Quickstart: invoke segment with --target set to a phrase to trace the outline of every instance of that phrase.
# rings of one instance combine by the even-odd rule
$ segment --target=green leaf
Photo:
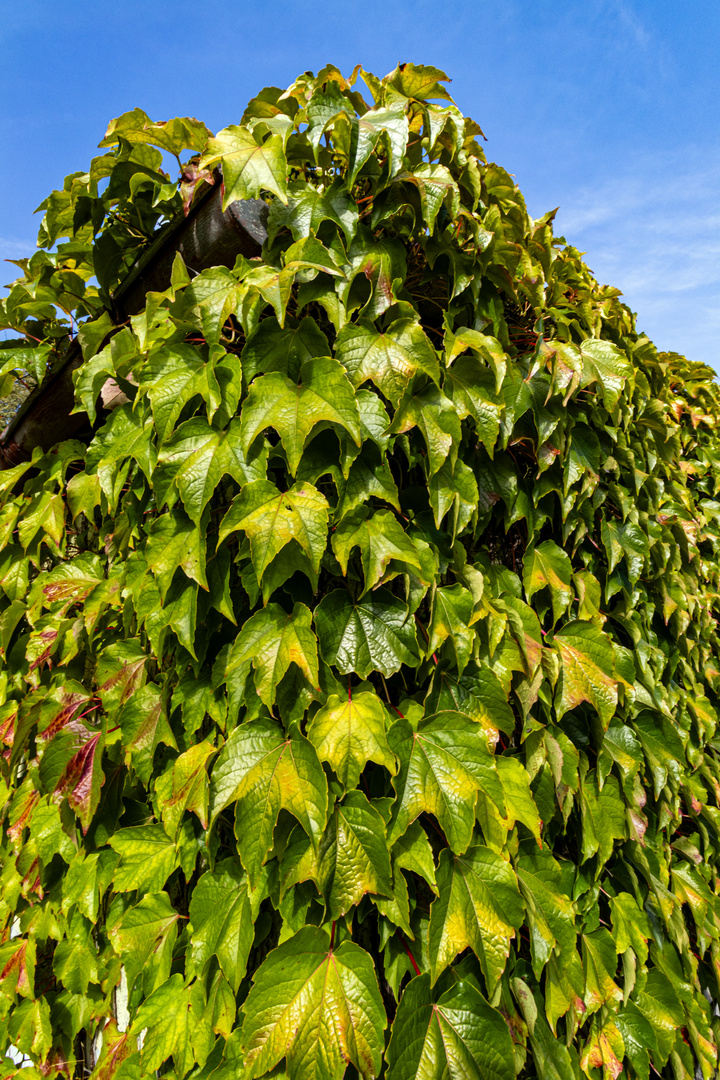
[[[263,574],[262,584],[258,583],[253,566],[245,566],[242,576],[243,583],[250,595],[254,595],[256,589],[262,592],[263,604],[267,602],[277,589],[281,588],[296,572],[303,573],[308,580],[313,592],[317,591],[318,575],[308,557],[302,550],[297,542],[293,540],[285,546],[274,560],[267,567]]]
[[[555,950],[561,966],[567,963],[576,952],[575,909],[572,899],[572,881],[574,870],[568,867],[566,873],[548,850],[535,850],[532,854],[522,856],[516,863],[518,880],[526,905],[533,969],[538,980],[544,966]]]
[[[468,947],[473,949],[481,964],[490,995],[505,968],[510,949],[510,942],[523,922],[524,904],[518,888],[517,878],[509,863],[486,847],[473,846],[462,856],[457,856],[447,849],[441,852],[437,872],[438,896],[431,906],[428,936],[431,971],[433,983],[458,954]]]
[[[525,825],[535,838],[539,846],[541,845],[541,834],[542,824],[536,804],[531,793],[529,773],[518,758],[504,755],[496,759],[496,766],[502,784],[509,821],[511,827],[519,820]]]
[[[60,545],[65,531],[65,509],[62,497],[58,494],[53,495],[47,491],[37,494],[19,521],[17,533],[21,547],[26,552],[40,530],[53,541],[56,547]]]
[[[372,897],[373,904],[381,915],[405,934],[412,939],[414,935],[410,922],[410,900],[407,881],[404,875],[398,872],[393,865],[392,884],[392,896],[388,898],[377,895]]]
[[[141,390],[146,384],[159,441],[164,442],[170,437],[184,407],[195,395],[200,394],[207,400],[210,395],[207,381],[206,366],[194,347],[177,344],[151,351],[140,381]]]
[[[245,127],[232,125],[221,130],[215,137],[208,140],[207,147],[199,163],[199,168],[211,168],[222,164],[224,186],[223,211],[233,202],[244,199],[258,198],[263,190],[276,194],[283,203],[287,202],[286,162],[282,136],[272,135],[259,145],[253,133]]]
[[[351,185],[377,145],[379,139],[383,136],[388,153],[388,173],[391,178],[400,169],[408,138],[409,127],[404,105],[398,103],[388,108],[378,107],[369,110],[361,116],[351,118],[351,148],[347,183]]]
[[[335,590],[324,597],[315,611],[315,620],[323,656],[327,662],[336,666],[341,673],[355,672],[364,680],[374,669],[388,677],[400,669],[403,663],[415,668],[420,660],[414,624],[407,607],[386,589],[380,588],[355,603],[345,590]]]
[[[308,438],[318,423],[327,422],[345,430],[359,447],[361,442],[358,408],[353,390],[340,364],[330,358],[316,358],[303,364],[300,371],[301,384],[296,384],[277,371],[261,376],[253,382],[243,407],[241,419],[241,438],[243,450],[247,454],[256,437],[267,427],[273,427],[278,433],[287,456],[289,472],[295,477]]]
[[[326,498],[312,485],[299,482],[285,492],[281,492],[269,481],[261,480],[245,486],[235,499],[220,525],[218,543],[236,530],[243,530],[250,540],[252,559],[258,581],[262,581],[266,567],[291,540],[296,540],[308,556],[317,574],[327,541],[329,503]]]
[[[397,869],[405,869],[418,874],[424,878],[433,891],[437,893],[435,866],[432,849],[426,833],[417,821],[410,824],[406,832],[394,842],[391,851],[393,866]]]
[[[499,432],[502,404],[498,398],[495,387],[495,378],[474,356],[462,356],[452,366],[447,373],[444,385],[445,392],[454,405],[461,420],[470,415],[474,420],[479,439],[492,457]]]
[[[400,513],[399,493],[390,468],[386,461],[376,464],[374,451],[364,449],[351,465],[346,481],[338,477],[339,500],[336,509],[337,518],[342,519],[362,504],[368,502],[373,496],[391,505]],[[367,393],[361,390],[360,394]]]
[[[429,232],[432,233],[440,207],[447,200],[453,208],[452,217],[456,217],[458,205],[458,187],[449,169],[445,165],[426,163],[416,167],[412,173],[401,173],[397,179],[412,184],[418,189],[423,217]]]
[[[316,850],[326,822],[328,799],[327,781],[314,749],[296,729],[289,738],[272,720],[261,719],[247,722],[234,730],[222,750],[213,769],[210,786],[210,819],[213,823],[220,812],[232,802],[236,802],[236,828],[240,857],[247,872],[251,887],[255,888],[260,879],[261,869],[272,843],[273,830],[280,810],[285,809],[299,821]]]
[[[241,449],[241,427],[239,419],[234,420],[226,430],[219,431],[210,426],[204,418],[196,417],[182,424],[164,445],[159,456],[159,479],[166,498],[171,483],[177,488],[186,511],[191,518],[198,521],[224,475],[229,474],[241,485],[263,478],[265,474],[265,452],[248,453],[249,448]]]
[[[617,706],[617,682],[615,678],[614,655],[612,645],[606,634],[590,623],[575,620],[565,625],[554,637],[553,642],[561,657],[561,673],[556,698],[557,719],[584,701],[589,702],[597,711],[604,728],[607,728]]]
[[[35,998],[35,993],[34,981],[36,960],[36,945],[32,939],[16,939],[0,947],[0,984],[3,994],[12,999],[17,994],[24,997]]]
[[[173,949],[177,935],[177,925],[180,917],[170,903],[166,893],[147,893],[136,906],[128,908],[120,922],[110,928],[109,937],[114,950],[123,959],[128,975],[128,983],[132,986],[134,978],[152,967],[152,981],[146,979],[145,985],[151,992],[169,978]]]
[[[436,527],[440,528],[447,513],[452,509],[450,529],[453,537],[463,531],[470,521],[474,512],[477,508],[479,496],[477,482],[471,469],[458,459],[452,468],[447,459],[443,464],[430,478],[428,489]]]
[[[140,1006],[131,1029],[136,1036],[140,1031],[146,1030],[141,1053],[141,1069],[150,1072],[157,1069],[171,1056],[179,1078],[185,1076],[195,1064],[203,1066],[213,1045],[214,1039],[211,1027],[204,1015],[205,997],[200,982],[196,981],[184,988],[182,975],[176,973],[165,983],[154,991]]]
[[[33,376],[38,385],[42,383],[46,373],[51,351],[51,345],[40,345],[39,347],[15,348],[2,349],[0,356],[1,365],[0,374],[4,375],[9,372],[27,373]]]
[[[152,772],[154,754],[158,745],[162,743],[177,750],[176,740],[167,721],[164,705],[160,691],[156,685],[148,684],[135,690],[121,709],[116,718],[122,734],[126,765],[131,765],[143,783],[147,783]]]
[[[608,570],[611,574],[620,562],[624,559],[630,581],[634,586],[644,571],[649,551],[648,538],[640,527],[630,522],[624,524],[603,520],[601,532],[603,544],[608,558]]]
[[[388,722],[388,714],[380,699],[373,693],[362,691],[342,697],[334,694],[329,696],[327,702],[313,717],[308,725],[307,734],[310,741],[315,747],[321,760],[328,762],[347,791],[357,788],[360,775],[369,759],[383,766],[393,775],[397,769],[396,760],[387,742],[386,729]]]
[[[160,824],[121,828],[110,837],[110,844],[120,857],[120,862],[113,876],[113,882],[115,889],[121,892],[136,889],[142,892],[156,892],[162,889],[167,879],[179,863],[176,847]]]
[[[617,956],[613,939],[608,930],[603,927],[591,933],[582,935],[583,970],[585,983],[585,1005],[589,1014],[595,1012],[607,1002],[614,1002],[622,999],[622,993],[614,981],[614,976],[617,965]]]
[[[148,565],[154,576],[163,602],[177,569],[181,568],[188,577],[207,589],[207,581],[205,569],[205,547],[204,536],[199,524],[194,524],[182,510],[175,509],[154,519],[148,529],[145,555]]]
[[[172,309],[174,315],[196,327],[208,343],[218,344],[222,335],[223,328],[229,317],[241,309],[242,301],[247,291],[247,286],[225,267],[208,267],[194,277]],[[213,387],[214,375],[206,370],[204,381],[201,374],[198,389],[203,388],[209,398],[220,393],[216,383]],[[152,366],[148,366],[148,374],[152,373]]]
[[[49,864],[55,854],[59,854],[67,863],[71,863],[76,854],[76,846],[63,829],[59,809],[52,797],[47,797],[47,801],[43,800],[35,807],[30,824],[30,835],[37,845],[38,854],[44,863]]]
[[[513,1045],[508,1026],[503,1016],[489,1005],[470,982],[458,982],[435,1001],[431,990],[429,974],[422,974],[410,981],[405,988],[393,1025],[391,1039],[387,1050],[388,1080],[414,1080],[418,1077],[461,1077],[465,1080],[515,1080]]]
[[[386,1021],[372,960],[360,947],[347,940],[334,950],[325,931],[307,926],[272,952],[255,974],[251,991],[243,1006],[244,1019],[242,1041],[248,1080],[263,1075],[286,1057],[288,1080],[341,1080],[349,1061],[365,1080],[376,1077],[380,1071]]]
[[[656,1067],[662,1067],[667,1060],[674,1043],[677,1030],[685,1025],[685,1019],[683,1009],[676,993],[668,978],[658,968],[653,968],[648,973],[643,991],[637,994],[636,1003],[640,1011],[652,1028],[659,1052],[653,1062]]]
[[[612,854],[615,840],[627,838],[625,806],[617,779],[612,775],[607,777],[601,789],[595,770],[590,770],[581,783],[580,801],[582,828],[582,852],[585,859],[591,858],[597,853],[600,860],[600,865],[604,865]]]
[[[471,841],[475,816],[475,803],[479,787],[489,787],[491,791],[500,790],[493,759],[478,727],[470,718],[459,713],[447,712],[424,718],[414,731],[407,721],[398,721],[390,730],[389,743],[400,761],[400,770],[393,784],[397,795],[387,839],[392,844],[423,811],[435,814],[452,850],[459,854],[466,850]]]
[[[7,1030],[11,1044],[24,1054],[32,1054],[42,1061],[46,1059],[52,1046],[53,1034],[49,1005],[46,998],[35,1000],[25,999],[11,1011]]]
[[[329,917],[335,920],[352,909],[367,892],[391,897],[393,891],[390,861],[386,844],[383,820],[360,791],[349,791],[341,801],[336,804],[320,844],[317,863],[318,878],[327,904]]]
[[[98,475],[90,475],[80,472],[71,477],[66,488],[66,501],[74,522],[81,512],[92,513],[96,507],[101,504],[102,492]]]
[[[24,555],[23,550],[17,545],[11,544],[4,547],[0,555],[0,585],[7,598],[11,601],[22,600],[27,591],[29,579],[29,561]]]
[[[545,975],[545,1013],[553,1033],[557,1035],[557,1023],[560,1018],[569,1014],[565,1025],[577,1023],[577,1018],[585,1014],[585,1006],[583,1001],[584,985],[582,966],[579,954],[575,953],[568,956],[562,964],[554,954],[550,956]],[[535,970],[541,970],[534,955],[533,964]]]
[[[344,574],[347,575],[348,564],[351,552],[359,546],[363,568],[365,593],[379,582],[392,559],[405,563],[417,569],[419,577],[423,578],[423,569],[414,543],[405,532],[392,512],[385,510],[376,510],[371,517],[368,507],[360,507],[344,518],[332,533],[332,547]]]
[[[103,570],[98,558],[87,553],[82,553],[68,562],[61,563],[36,581],[33,593],[41,586],[45,605],[58,603],[64,605],[72,602],[84,602],[87,597],[103,580]],[[14,552],[20,563],[25,565],[27,575],[27,564],[16,547],[12,546],[8,550]],[[21,598],[11,596],[10,599]]]
[[[401,63],[384,81],[405,96],[419,101],[440,100],[454,101],[448,91],[441,83],[451,81],[449,77],[440,69],[431,66],[408,63]]]
[[[136,462],[147,478],[151,477],[156,461],[156,452],[154,442],[154,426],[150,416],[145,417],[139,412],[133,412],[130,404],[125,404],[114,410],[89,445],[85,461],[86,473],[98,473],[101,486],[109,501],[114,505],[119,495],[116,483],[121,465],[129,460]],[[123,483],[126,476],[122,475]]]
[[[454,711],[466,714],[477,723],[486,734],[491,745],[496,745],[499,730],[510,737],[515,729],[515,718],[500,680],[493,670],[486,666],[477,667],[473,664],[461,677],[448,670],[441,662],[436,668],[431,687],[425,702],[427,713]]]
[[[644,709],[633,721],[632,725],[642,746],[643,751],[653,777],[655,795],[657,799],[668,781],[668,776],[678,775],[678,763],[684,760],[684,748],[676,728],[656,713]]]
[[[617,1026],[622,1036],[627,1057],[640,1080],[648,1080],[650,1064],[649,1053],[656,1054],[658,1049],[653,1028],[634,1002],[628,1001],[615,1017]]]
[[[235,858],[228,858],[217,864],[214,869],[202,875],[193,891],[190,904],[191,944],[192,963],[200,975],[208,964],[212,956],[216,956],[220,967],[235,994],[245,974],[254,933],[254,925],[263,895],[262,887],[251,889],[245,873]]]
[[[475,634],[470,628],[470,624],[473,620],[473,600],[470,591],[457,584],[436,589],[434,593],[432,613],[428,629],[429,640],[427,646],[427,654],[431,655],[439,649],[448,638],[452,641],[458,673],[461,675],[467,664],[472,651]]]
[[[370,379],[396,407],[416,372],[424,372],[435,382],[439,381],[439,367],[437,355],[419,322],[409,318],[400,318],[390,324],[381,334],[369,320],[360,320],[344,327],[337,336],[335,347],[337,359],[343,364],[353,385],[357,388]]]
[[[279,325],[284,326],[286,313],[297,271],[292,267],[277,269],[276,267],[260,264],[249,270],[244,278],[243,285],[243,301],[241,307],[241,320],[248,329],[254,325],[259,314],[267,304],[272,305]]]
[[[435,475],[447,458],[450,465],[454,466],[461,435],[460,421],[454,407],[447,397],[435,386],[430,386],[401,401],[391,427],[392,432],[402,434],[416,427],[421,431],[427,448],[428,466],[428,476]]]
[[[573,599],[572,576],[572,565],[566,553],[552,541],[548,540],[534,548],[525,555],[523,569],[523,584],[528,603],[537,592],[547,587],[551,592],[553,612],[553,620],[555,624],[570,605]]]
[[[601,388],[605,404],[608,409],[614,408],[623,389],[625,381],[633,379],[633,365],[617,346],[610,341],[597,339],[588,339],[583,342],[580,348],[582,359],[582,371],[581,386],[585,387],[597,382]]]
[[[445,343],[448,368],[452,364],[455,357],[465,352],[468,348],[488,363],[495,373],[495,390],[499,394],[503,383],[507,365],[507,357],[498,339],[467,327],[462,327],[455,333],[446,333]]]
[[[193,745],[176,759],[173,764],[156,782],[155,789],[163,823],[169,835],[174,839],[177,834],[185,810],[195,812],[203,827],[207,829],[208,819],[208,790],[207,767],[208,759],[216,753],[216,747],[210,742],[204,741]]]
[[[648,954],[647,942],[651,935],[651,927],[646,913],[640,909],[634,897],[626,892],[621,892],[610,899],[612,918],[613,937],[617,954],[623,953],[630,948],[634,950],[641,964],[645,964]]]
[[[288,184],[286,205],[277,201],[271,204],[268,222],[268,233],[271,241],[282,227],[290,229],[295,240],[309,236],[311,232],[316,233],[324,220],[332,221],[342,229],[349,243],[357,230],[358,212],[357,205],[345,188],[342,181],[338,180],[323,191],[304,181],[299,180]]]
[[[297,241],[286,250],[283,257],[286,268],[300,271],[305,270],[319,271],[335,277],[343,277],[344,275],[334,254],[313,234]]]
[[[323,135],[335,122],[339,118],[349,121],[354,111],[349,98],[342,93],[342,88],[331,78],[325,85],[316,86],[307,106],[308,130],[308,139],[315,152],[315,160],[317,160],[319,143]]]
[[[153,122],[142,109],[136,108],[110,121],[105,136],[99,145],[103,147],[117,145],[121,138],[132,144],[150,144],[161,148],[171,154],[178,155],[184,150],[202,151],[210,132],[204,124],[194,118],[174,118],[166,122]]]
[[[515,997],[519,1004],[528,1029],[529,1040],[532,1051],[534,1063],[537,1069],[540,1080],[577,1080],[578,1072],[573,1066],[573,1060],[567,1047],[553,1035],[539,1008],[537,1000],[525,982],[518,978],[512,978],[511,984]]]
[[[249,337],[242,353],[242,369],[248,384],[259,373],[281,372],[294,380],[298,378],[302,365],[316,357],[328,356],[331,350],[326,337],[313,318],[307,317],[298,322],[287,320],[284,327],[280,327],[277,318],[263,318]],[[273,208],[283,205],[274,203]]]
[[[572,486],[582,479],[587,484],[592,488],[597,483],[600,466],[600,444],[597,436],[593,430],[584,424],[576,423],[567,435],[568,443],[565,459],[563,495],[567,496]]]
[[[278,604],[270,604],[245,622],[233,644],[228,659],[228,671],[252,663],[256,673],[256,685],[258,694],[270,708],[275,700],[278,684],[292,663],[296,664],[313,687],[318,685],[317,641],[311,627],[312,615],[304,604],[296,603],[291,614],[287,614]]]

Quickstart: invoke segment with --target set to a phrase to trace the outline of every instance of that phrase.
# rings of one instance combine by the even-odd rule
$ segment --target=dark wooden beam
[[[223,213],[221,184],[217,182],[193,205],[188,216],[181,215],[167,226],[141,256],[112,296],[114,321],[119,324],[143,309],[148,291],[164,291],[170,284],[171,270],[176,253],[180,252],[191,274],[216,266],[233,267],[239,254],[249,258],[259,256],[266,234],[267,205],[260,200],[248,200],[234,203]],[[10,468],[31,458],[33,450],[39,446],[45,449],[65,439],[89,436],[92,430],[88,416],[84,413],[70,414],[74,404],[73,372],[84,362],[79,343],[74,341],[57,367],[28,397],[0,436],[0,469]]]

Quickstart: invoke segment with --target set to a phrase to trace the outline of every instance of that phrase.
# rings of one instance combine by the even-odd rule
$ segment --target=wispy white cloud
[[[635,46],[643,50],[647,49],[651,42],[651,36],[646,26],[631,5],[627,0],[609,0],[608,7],[615,15],[626,38],[630,39]]]
[[[0,236],[0,299],[7,295],[5,289],[8,285],[22,275],[22,271],[9,260],[18,260],[32,256],[37,249],[35,241]]]
[[[10,259],[17,259],[30,257],[37,249],[35,240],[20,238],[0,236],[0,261]]]
[[[638,313],[638,326],[652,337],[660,348],[677,350],[720,369],[720,348],[717,343],[720,313],[720,153],[689,151],[682,154],[638,159],[617,170],[613,178],[596,186],[579,186],[562,205],[556,219],[557,230],[586,254],[586,260],[600,281],[620,287],[629,306]]]

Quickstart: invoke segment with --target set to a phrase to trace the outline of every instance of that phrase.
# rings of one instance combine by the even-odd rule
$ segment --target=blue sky
[[[557,229],[582,251],[600,280],[621,288],[644,329],[659,346],[720,367],[720,5],[714,0],[673,3],[668,0],[413,0],[365,0],[361,3],[224,0],[111,0],[2,0],[0,24],[0,126],[6,164],[0,172],[0,260],[31,254],[39,222],[31,212],[67,173],[86,167],[110,119],[138,104],[157,120],[194,114],[215,130],[238,121],[247,100],[266,84],[287,86],[299,72],[332,62],[348,73],[357,62],[381,76],[402,60],[438,65],[453,79],[451,90],[459,107],[481,124],[488,138],[487,154],[514,174],[535,217],[558,205]],[[5,282],[16,275],[8,266]]]

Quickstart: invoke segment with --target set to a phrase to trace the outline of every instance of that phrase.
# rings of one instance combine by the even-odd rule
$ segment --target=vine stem
[[[421,972],[409,947],[407,943],[402,935],[399,929],[396,932],[398,938],[403,946],[404,949],[411,962],[413,968],[415,972],[415,974],[419,976]]]
[[[430,640],[429,635],[426,629],[422,624],[416,614],[415,618],[417,626],[419,627],[428,645]],[[435,651],[432,655],[432,658],[436,666],[438,663],[437,654]]]
[[[7,329],[16,331],[18,333],[38,343],[38,344],[42,344],[43,340],[33,335],[28,332],[23,330],[20,327],[10,326]]]

